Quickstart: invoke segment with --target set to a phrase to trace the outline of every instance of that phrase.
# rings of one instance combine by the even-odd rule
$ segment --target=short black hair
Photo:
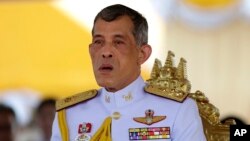
[[[0,113],[4,113],[7,114],[5,113],[12,115],[15,119],[16,117],[16,115],[14,110],[12,110],[14,109],[9,106],[2,104],[0,104]]]
[[[132,20],[134,28],[132,32],[135,38],[137,45],[140,46],[147,44],[148,44],[148,24],[146,19],[143,15],[136,11],[126,6],[120,4],[116,4],[107,7],[101,10],[96,16],[94,20],[94,26],[96,22],[99,19],[106,20],[104,21],[110,22],[115,20],[119,17],[123,16],[127,16]],[[92,36],[94,33],[94,27],[93,25],[92,32]]]
[[[47,105],[50,105],[55,106],[56,102],[56,99],[54,98],[49,98],[42,100],[37,107],[37,113],[40,113],[43,107]]]
[[[245,125],[246,123],[243,119],[238,116],[232,115],[224,117],[221,121],[223,123],[225,123],[227,120],[232,119],[235,121],[236,125]]]

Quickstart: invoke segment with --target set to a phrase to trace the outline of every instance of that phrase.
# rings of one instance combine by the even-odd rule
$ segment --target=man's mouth
[[[104,64],[100,66],[98,70],[101,72],[109,72],[113,70],[113,66],[109,64]]]

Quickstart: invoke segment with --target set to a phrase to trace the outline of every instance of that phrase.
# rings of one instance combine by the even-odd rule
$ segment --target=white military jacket
[[[89,137],[93,136],[98,129],[102,124],[104,119],[109,116],[113,117],[111,125],[111,131],[112,141],[148,140],[153,141],[206,141],[201,120],[196,103],[192,99],[188,98],[182,103],[173,100],[160,97],[150,94],[144,91],[145,84],[142,78],[138,77],[135,81],[123,89],[114,93],[106,91],[106,88],[101,88],[95,98],[82,102],[66,108],[66,117],[70,141],[74,141],[77,140],[79,135],[84,134]],[[61,141],[62,139],[58,123],[57,112],[53,125],[51,141]],[[157,117],[161,120],[155,122],[155,123],[149,120],[149,124],[141,122],[135,119],[147,119],[146,116]]]

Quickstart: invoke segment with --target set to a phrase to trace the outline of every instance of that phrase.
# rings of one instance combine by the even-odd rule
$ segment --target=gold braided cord
[[[110,134],[111,130],[111,123],[112,119],[111,117],[107,117],[104,121],[100,128],[98,130],[91,139],[91,141],[112,141],[111,138],[111,132]]]
[[[60,131],[61,133],[62,141],[68,141],[69,137],[68,132],[68,130],[66,118],[66,114],[65,109],[63,109],[59,111],[58,114],[58,119]]]

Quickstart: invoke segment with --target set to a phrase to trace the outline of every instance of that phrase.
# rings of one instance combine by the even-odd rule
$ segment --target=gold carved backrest
[[[220,114],[219,115],[219,111],[213,104],[209,103],[209,101],[207,97],[200,91],[196,91],[195,93],[190,93],[189,96],[195,100],[198,106],[200,115],[203,123],[203,127],[205,135],[206,135],[207,141],[229,141],[230,139],[230,125],[236,124],[234,123],[236,122],[232,119],[233,120],[227,120],[223,125],[221,122],[219,118]]]
[[[150,79],[147,80],[148,85],[145,88],[147,91],[155,93],[160,96],[169,97],[178,101],[183,101],[187,96],[195,100],[197,104],[201,118],[202,119],[204,132],[208,141],[229,141],[229,136],[230,128],[229,130],[231,124],[235,124],[235,120],[227,120],[224,124],[220,122],[219,115],[220,117],[219,111],[214,105],[210,103],[207,97],[201,91],[197,91],[194,93],[190,93],[191,85],[187,78],[186,71],[186,63],[185,59],[181,58],[179,64],[175,68],[173,59],[174,55],[173,52],[169,51],[166,61],[164,66],[162,66],[160,61],[156,58],[151,74]]]

